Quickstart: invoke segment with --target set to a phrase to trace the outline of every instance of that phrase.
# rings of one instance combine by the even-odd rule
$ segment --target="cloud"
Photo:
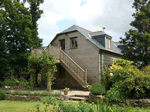
[[[44,39],[50,40],[51,41],[58,32],[61,32],[63,27],[58,24],[61,20],[62,23],[64,21],[63,25],[67,24],[70,21],[74,20],[75,24],[76,24],[89,30],[93,31],[98,30],[102,30],[103,27],[106,27],[105,32],[112,36],[116,37],[115,41],[118,37],[123,36],[125,32],[129,30],[129,28],[131,28],[129,24],[133,19],[131,15],[134,11],[135,10],[131,8],[134,0],[46,0],[43,2],[45,3],[40,6],[41,9],[43,9],[44,13],[41,18],[38,22],[39,26],[39,36]]]

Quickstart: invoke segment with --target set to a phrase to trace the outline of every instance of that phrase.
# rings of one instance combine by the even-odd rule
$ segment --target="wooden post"
[[[85,71],[85,83],[87,83],[87,68]]]
[[[47,74],[47,91],[51,91],[51,84],[52,86],[51,77],[51,71],[52,70],[48,69]]]

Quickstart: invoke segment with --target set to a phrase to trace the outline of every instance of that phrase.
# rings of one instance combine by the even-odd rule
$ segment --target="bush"
[[[127,98],[127,95],[125,91],[120,84],[121,83],[115,83],[117,84],[113,85],[112,89],[111,87],[110,90],[107,91],[106,97],[108,101],[115,102],[122,100]]]
[[[144,68],[143,69],[144,72],[148,75],[150,75],[150,65],[149,65]]]
[[[150,69],[146,68],[142,70],[144,71],[138,69],[138,68],[133,65],[132,66],[132,61],[118,60],[119,61],[115,61],[111,67],[106,70],[103,76],[103,81],[106,86],[108,91],[107,92],[107,98],[111,101],[118,101],[125,98],[145,98],[149,97],[150,87],[150,75],[148,75],[147,71]]]
[[[3,84],[3,85],[8,86],[15,86],[16,85],[16,81],[11,79],[6,79]]]
[[[100,84],[93,84],[90,91],[91,91],[92,94],[98,95],[102,95],[106,93],[106,91],[105,86],[104,86]]]
[[[34,84],[33,83],[29,83],[31,82],[27,80],[22,78],[21,80],[20,78],[20,82],[23,87],[25,87],[25,89],[33,89],[34,88]]]
[[[5,98],[5,92],[4,91],[0,89],[0,100],[4,100]]]

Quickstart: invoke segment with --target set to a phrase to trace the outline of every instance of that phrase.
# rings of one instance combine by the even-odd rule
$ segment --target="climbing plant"
[[[54,76],[57,71],[56,64],[58,63],[55,59],[55,57],[51,54],[44,52],[40,55],[38,56],[33,55],[29,56],[29,64],[30,78],[31,82],[34,82],[35,80],[35,75],[37,72],[38,70],[38,74],[39,72],[42,76],[46,76],[47,78],[47,89],[48,91],[51,90],[51,86],[53,81],[55,78],[55,76]]]

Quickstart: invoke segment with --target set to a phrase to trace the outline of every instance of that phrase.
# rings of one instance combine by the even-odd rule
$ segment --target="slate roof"
[[[93,38],[91,37],[93,36],[100,35],[104,35],[104,34],[110,37],[112,37],[106,34],[106,33],[102,31],[94,33],[93,33],[90,31],[76,25],[74,25],[65,30],[57,34],[55,37],[60,34],[66,33],[74,31],[78,31],[79,32],[83,35],[92,43],[100,49],[114,53],[122,55],[121,50],[118,46],[117,48],[117,44],[116,46],[115,42],[113,42],[112,49],[113,50],[106,49],[105,46],[104,46],[99,42]],[[52,40],[53,41],[55,38]]]

